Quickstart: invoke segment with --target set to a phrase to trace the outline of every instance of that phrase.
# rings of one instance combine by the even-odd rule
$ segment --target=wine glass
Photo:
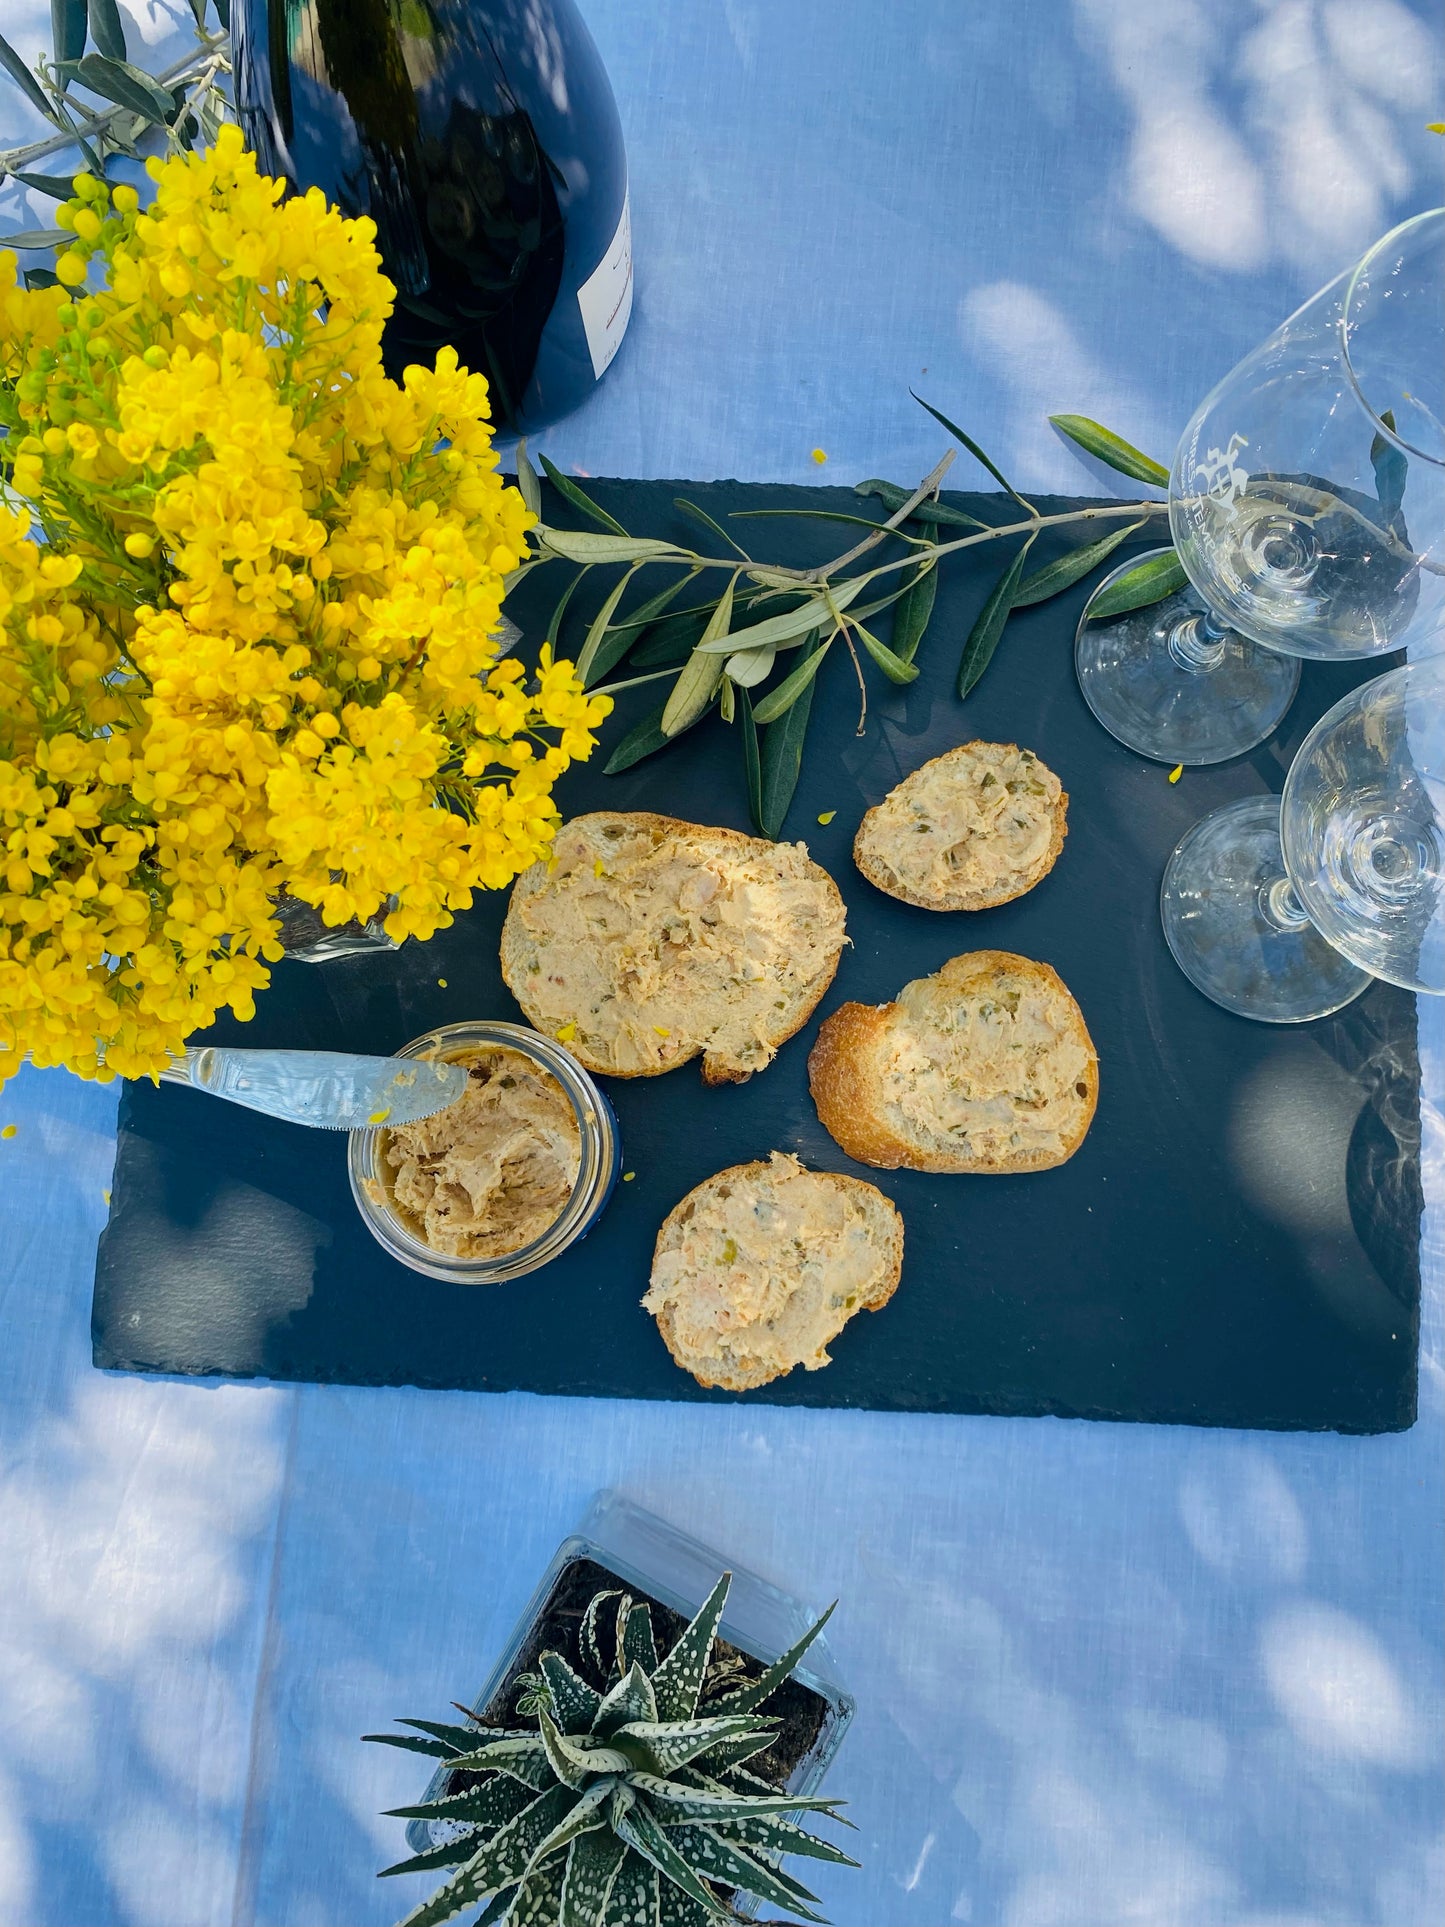
[[[1360,659],[1406,647],[1429,650],[1445,636],[1445,211],[1436,208],[1397,227],[1285,322],[1204,400],[1181,437],[1169,481],[1170,534],[1189,583],[1163,601],[1101,621],[1093,612],[1138,555],[1100,582],[1083,614],[1076,639],[1076,668],[1084,697],[1103,727],[1133,750],[1171,764],[1208,765],[1241,754],[1267,738],[1287,710],[1298,683],[1300,657]]]
[[[1282,797],[1247,798],[1212,812],[1189,830],[1168,861],[1160,895],[1165,935],[1176,961],[1204,995],[1238,1015],[1289,1024],[1331,1014],[1348,1003],[1376,977],[1416,990],[1445,994],[1445,657],[1390,671],[1362,685],[1328,711],[1308,734],[1289,771]]]

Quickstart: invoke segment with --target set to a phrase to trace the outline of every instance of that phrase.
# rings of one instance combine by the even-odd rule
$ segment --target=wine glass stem
[[[1277,929],[1283,931],[1302,929],[1311,922],[1287,876],[1280,876],[1269,884],[1261,885],[1259,895],[1260,914]]]
[[[1191,674],[1207,673],[1217,668],[1225,653],[1225,644],[1231,632],[1208,611],[1182,617],[1171,626],[1167,639],[1168,652],[1177,666]]]

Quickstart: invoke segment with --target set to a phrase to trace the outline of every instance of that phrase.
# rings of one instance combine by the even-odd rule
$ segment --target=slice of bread
[[[924,908],[949,911],[982,909],[1005,903],[1027,892],[1049,872],[1063,847],[1068,799],[1058,779],[1033,753],[1013,745],[973,741],[935,758],[908,775],[863,818],[852,849],[860,872],[885,893]]]
[[[933,976],[911,982],[886,1006],[845,1003],[824,1021],[809,1059],[810,1086],[820,1119],[843,1150],[863,1163],[939,1173],[1002,1173],[1043,1170],[1063,1163],[1079,1148],[1094,1115],[1098,1091],[1098,1059],[1080,1010],[1058,975],[1047,965],[1002,951],[981,951],[954,957]]]
[[[514,885],[501,939],[501,974],[534,1027],[560,1039],[589,1070],[624,1077],[658,1075],[701,1053],[706,1083],[741,1082],[770,1062],[781,1044],[805,1023],[833,978],[844,941],[845,907],[836,885],[799,844],[776,843],[649,813],[600,812],[571,819],[557,835],[552,862],[534,864]]]
[[[811,1372],[831,1362],[826,1348],[857,1310],[877,1310],[892,1296],[901,1275],[904,1224],[895,1206],[873,1185],[849,1176],[808,1171],[791,1154],[774,1152],[769,1160],[729,1167],[692,1189],[671,1212],[658,1233],[645,1308],[652,1312],[673,1359],[702,1385],[743,1392],[785,1375],[800,1365]]]

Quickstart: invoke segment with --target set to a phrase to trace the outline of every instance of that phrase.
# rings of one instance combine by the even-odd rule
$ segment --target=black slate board
[[[1338,1018],[1291,1030],[1253,1024],[1213,1008],[1177,972],[1160,934],[1156,888],[1167,853],[1190,822],[1223,800],[1281,787],[1289,759],[1314,718],[1370,668],[1306,665],[1300,695],[1278,739],[1246,759],[1178,782],[1111,741],[1087,713],[1072,675],[1072,638],[1083,589],[1017,617],[990,674],[963,709],[952,691],[961,642],[1000,564],[995,553],[946,565],[919,681],[900,692],[871,677],[867,735],[856,736],[858,689],[841,653],[823,676],[787,834],[804,839],[845,891],[852,944],[816,1019],[750,1084],[705,1091],[695,1064],[660,1079],[611,1083],[631,1181],[591,1237],[544,1271],[502,1288],[464,1288],[416,1276],[384,1256],[353,1210],[341,1137],[278,1124],[183,1089],[130,1086],[123,1097],[111,1219],[99,1247],[93,1329],[97,1365],[146,1371],[674,1399],[717,1399],[673,1366],[640,1300],[657,1224],[685,1191],[718,1168],[787,1147],[813,1166],[854,1171],[882,1185],[906,1219],[904,1281],[884,1312],[858,1317],[834,1345],[834,1364],[747,1395],[768,1402],[1370,1432],[1406,1428],[1415,1418],[1419,1278],[1418,1065],[1412,997],[1380,984]],[[1059,1171],[1002,1178],[940,1178],[854,1167],[820,1128],[807,1093],[805,1059],[819,1020],[842,1000],[882,1001],[953,954],[982,946],[1015,950],[1053,963],[1079,999],[1102,1057],[1100,1110],[1082,1150]],[[1023,900],[979,915],[943,916],[894,902],[862,881],[848,855],[860,812],[924,759],[973,736],[1027,743],[1059,773],[1071,795],[1069,841],[1055,872]],[[217,1041],[381,1052],[445,1020],[518,1015],[496,968],[500,896],[424,946],[318,967],[284,963],[250,1026],[217,1026]],[[737,742],[716,718],[663,754],[609,780],[597,762],[565,779],[563,810],[648,808],[747,829]],[[848,491],[717,484],[685,491],[717,518],[741,507],[860,506]],[[637,533],[681,533],[672,484],[606,483],[595,491]],[[772,521],[737,524],[771,560],[810,563],[838,550],[836,526]],[[513,611],[532,634],[556,597],[558,572],[542,570],[525,583]],[[653,685],[623,697],[607,742],[658,699]],[[973,503],[1000,520],[1000,497]]]

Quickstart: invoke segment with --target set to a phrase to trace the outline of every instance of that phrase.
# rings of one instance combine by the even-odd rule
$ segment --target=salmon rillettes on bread
[[[852,850],[860,873],[882,891],[920,907],[944,911],[980,910],[1010,901],[1029,891],[1051,870],[1062,849],[1067,827],[1067,797],[1056,775],[1032,752],[1013,745],[974,741],[936,757],[908,775],[863,817]]]
[[[901,1275],[904,1224],[896,1208],[875,1186],[851,1176],[806,1170],[792,1155],[775,1151],[768,1160],[731,1167],[698,1184],[671,1212],[657,1235],[649,1290],[643,1299],[676,1363],[706,1386],[745,1392],[796,1369],[818,1370],[831,1362],[826,1348],[858,1310],[878,1310],[892,1296]]]
[[[851,1157],[882,1168],[907,1168],[938,1173],[1005,1173],[1048,1169],[1067,1161],[1083,1142],[1098,1103],[1098,1058],[1078,1005],[1051,966],[1002,951],[979,951],[952,958],[935,975],[906,984],[895,1002],[880,1006],[844,1003],[823,1022],[809,1058],[810,1087],[822,1124]]]
[[[806,1022],[832,980],[845,939],[845,909],[837,885],[800,844],[778,843],[651,813],[598,812],[573,818],[558,831],[552,861],[535,863],[515,883],[501,938],[502,976],[534,1027],[559,1039],[590,1071],[625,1077],[661,1075],[701,1053],[706,1083],[741,1082],[770,1063],[780,1045]]]

